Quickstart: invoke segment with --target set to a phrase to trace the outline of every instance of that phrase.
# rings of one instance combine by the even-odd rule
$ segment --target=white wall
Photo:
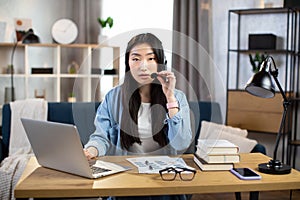
[[[52,43],[51,32],[51,27],[54,22],[58,19],[63,17],[67,17],[71,16],[71,12],[70,7],[72,5],[72,1],[68,0],[60,0],[53,3],[55,1],[41,0],[28,0],[24,1],[20,0],[0,0],[0,21],[6,21],[8,29],[6,36],[6,42],[13,42],[14,36],[14,18],[28,18],[32,19],[32,26],[36,34],[39,36],[42,43]]]
[[[172,39],[173,13],[173,0],[127,0],[103,0],[101,13],[104,18],[111,16],[114,18],[114,25],[112,29],[104,29],[102,34],[109,36],[109,44],[112,45],[120,46],[121,56],[121,66],[124,62],[124,55],[127,43],[133,36],[140,33],[149,32],[154,33],[162,41],[166,54],[166,58],[168,61],[168,65],[170,68],[171,64]],[[121,70],[121,78],[125,70]]]

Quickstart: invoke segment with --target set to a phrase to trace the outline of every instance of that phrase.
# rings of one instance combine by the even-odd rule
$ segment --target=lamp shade
[[[35,43],[39,43],[40,41],[38,36],[34,34],[33,30],[31,29],[29,29],[27,33],[26,33],[22,39],[22,43],[25,44]]]
[[[270,74],[269,71],[266,70],[266,67],[262,67],[260,71],[253,75],[249,80],[246,86],[245,90],[252,95],[264,98],[269,98],[274,97],[275,93],[275,88]]]

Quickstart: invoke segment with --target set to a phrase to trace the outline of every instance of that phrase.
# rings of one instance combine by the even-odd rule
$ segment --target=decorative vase
[[[70,103],[76,102],[76,97],[68,97],[68,102],[72,102]]]
[[[40,98],[45,99],[46,95],[46,90],[44,89],[36,89],[35,88],[34,93],[35,98]]]
[[[72,61],[68,66],[68,73],[71,74],[77,74],[79,69],[79,65],[74,61]]]

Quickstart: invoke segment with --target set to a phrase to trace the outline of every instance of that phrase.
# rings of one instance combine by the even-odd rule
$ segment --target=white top
[[[158,150],[161,149],[161,148],[157,142],[153,140],[152,133],[152,124],[150,103],[141,103],[141,105],[138,114],[138,129],[139,137],[142,143],[141,144],[135,143],[130,147],[129,151],[135,153],[150,153]]]

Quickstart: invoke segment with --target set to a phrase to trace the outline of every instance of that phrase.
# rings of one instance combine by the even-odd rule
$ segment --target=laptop
[[[44,167],[77,175],[88,178],[97,178],[117,173],[128,170],[129,168],[114,163],[97,160],[96,162],[89,162],[84,153],[79,134],[75,125],[59,123],[55,122],[34,120],[32,119],[20,118],[34,153],[39,164]]]

